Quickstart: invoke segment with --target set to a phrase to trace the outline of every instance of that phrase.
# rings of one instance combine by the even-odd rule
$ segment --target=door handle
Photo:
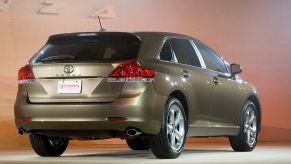
[[[188,79],[190,76],[190,75],[187,70],[182,70],[181,74],[180,74],[182,78],[184,78]]]
[[[217,77],[213,77],[212,80],[212,82],[216,85],[218,85],[220,82]]]

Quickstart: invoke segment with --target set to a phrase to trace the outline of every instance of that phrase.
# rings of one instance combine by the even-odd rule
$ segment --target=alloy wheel
[[[185,133],[184,121],[181,109],[180,108],[180,107],[175,104],[173,104],[170,108],[167,118],[167,132],[168,140],[169,144],[174,151],[176,151],[180,149],[183,146]]]
[[[62,137],[49,137],[48,140],[51,146],[55,148],[60,148],[58,147],[62,146],[65,141]]]
[[[245,113],[244,122],[244,132],[246,137],[246,141],[249,146],[252,147],[256,144],[257,130],[257,119],[255,111],[253,107],[252,106],[248,106]]]

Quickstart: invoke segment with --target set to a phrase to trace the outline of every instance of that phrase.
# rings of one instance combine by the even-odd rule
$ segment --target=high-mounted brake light
[[[34,80],[35,78],[32,71],[30,64],[29,63],[25,65],[19,69],[18,74],[18,80],[20,83],[25,82],[30,80]]]
[[[150,68],[146,68],[139,65],[136,60],[129,60],[131,61],[127,61],[117,66],[112,72],[109,76],[109,80],[111,81],[115,81],[116,79],[120,79],[116,81],[125,81],[123,80],[135,82],[136,81],[140,81],[147,82],[152,80],[155,76],[155,72],[154,70]]]

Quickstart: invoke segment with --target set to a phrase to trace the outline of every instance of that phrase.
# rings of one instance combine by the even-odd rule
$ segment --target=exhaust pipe
[[[18,131],[19,135],[23,135],[24,134],[24,130],[22,128],[18,129]]]
[[[127,131],[126,129],[125,135],[126,137],[124,138],[134,138],[142,134],[142,132],[138,130],[134,129],[128,129]]]

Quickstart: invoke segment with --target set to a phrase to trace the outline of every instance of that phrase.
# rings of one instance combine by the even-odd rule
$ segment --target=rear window
[[[49,41],[33,58],[32,61],[34,63],[43,62],[41,63],[62,62],[85,62],[100,61],[125,60],[137,58],[137,57],[141,42],[138,38],[133,35],[111,36],[105,35],[107,36],[90,36],[78,37],[60,38]]]

